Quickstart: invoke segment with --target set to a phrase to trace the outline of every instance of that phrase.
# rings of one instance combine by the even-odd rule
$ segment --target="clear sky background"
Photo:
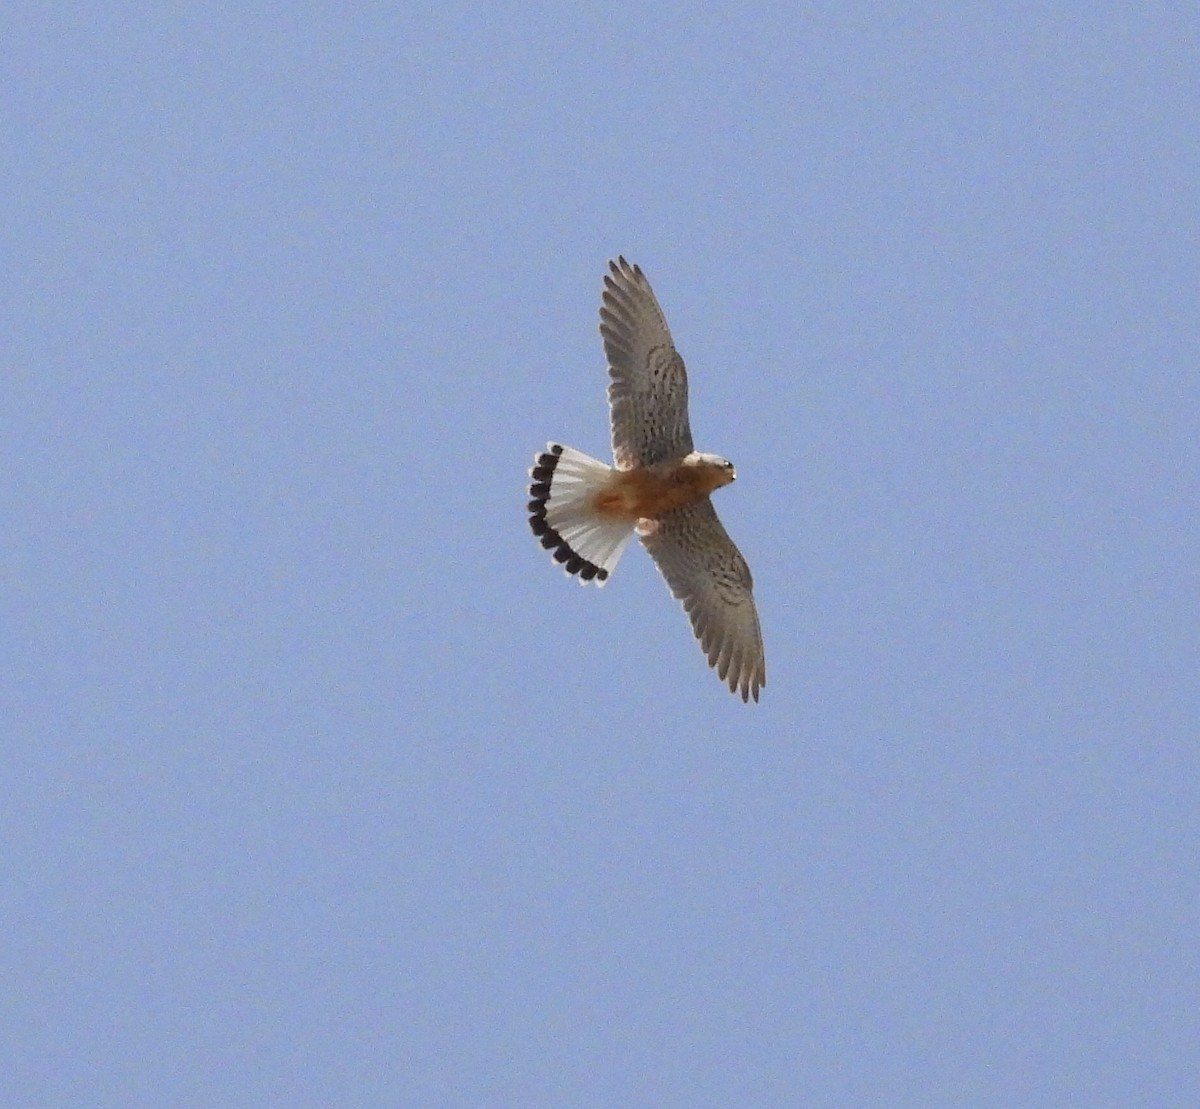
[[[4,12],[0,530],[3,795],[0,811],[0,1101],[11,1106],[1193,1106],[1200,1103],[1200,527],[1200,22],[1189,4],[423,4],[389,3],[9,5]],[[754,570],[770,673],[761,704],[742,705],[708,671],[680,607],[637,545],[602,592],[568,581],[527,532],[526,468],[551,437],[607,457],[606,375],[596,321],[602,272],[618,251],[646,268],[690,370],[696,444],[734,460],[740,479],[715,502]]]

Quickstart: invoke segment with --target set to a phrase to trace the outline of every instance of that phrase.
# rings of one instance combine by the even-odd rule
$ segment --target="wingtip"
[[[756,704],[759,702],[760,690],[765,683],[753,679],[743,678],[739,687],[736,680],[730,683],[730,687],[736,696],[740,694],[743,703],[748,703],[752,699]]]
[[[638,264],[629,262],[623,254],[618,254],[615,260],[610,259],[609,264],[609,268],[612,275],[620,277],[625,277],[632,276],[640,278],[642,274],[641,268]]]

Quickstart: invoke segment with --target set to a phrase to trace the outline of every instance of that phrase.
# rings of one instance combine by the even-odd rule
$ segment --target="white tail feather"
[[[531,530],[569,574],[578,574],[582,583],[594,581],[601,586],[615,568],[633,533],[631,523],[611,520],[598,515],[593,508],[593,497],[608,485],[614,468],[569,447],[550,442],[546,451],[538,455],[532,468],[529,506]]]

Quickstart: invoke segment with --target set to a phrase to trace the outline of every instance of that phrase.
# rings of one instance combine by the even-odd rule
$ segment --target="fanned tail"
[[[582,583],[594,582],[600,587],[616,566],[633,533],[632,523],[603,517],[593,509],[594,495],[606,488],[614,472],[612,467],[570,447],[550,442],[545,451],[537,455],[530,476],[529,524],[534,534],[568,574],[577,574]]]

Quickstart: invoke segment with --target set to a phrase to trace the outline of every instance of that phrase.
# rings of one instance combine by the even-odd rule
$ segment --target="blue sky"
[[[1194,1105],[1200,1088],[1200,703],[1196,500],[1200,489],[1200,150],[1196,20],[1182,5],[1049,3],[1003,10],[983,5],[642,5],[602,4],[11,6],[5,14],[2,397],[4,848],[0,1087],[6,1104],[50,1106]],[[753,568],[769,663],[762,704],[743,706],[713,677],[652,563],[635,547],[602,592],[568,582],[527,532],[524,485],[533,454],[552,438],[604,456],[609,439],[597,307],[606,260],[620,252],[645,267],[689,365],[696,445],[732,458],[740,477],[715,503]]]

